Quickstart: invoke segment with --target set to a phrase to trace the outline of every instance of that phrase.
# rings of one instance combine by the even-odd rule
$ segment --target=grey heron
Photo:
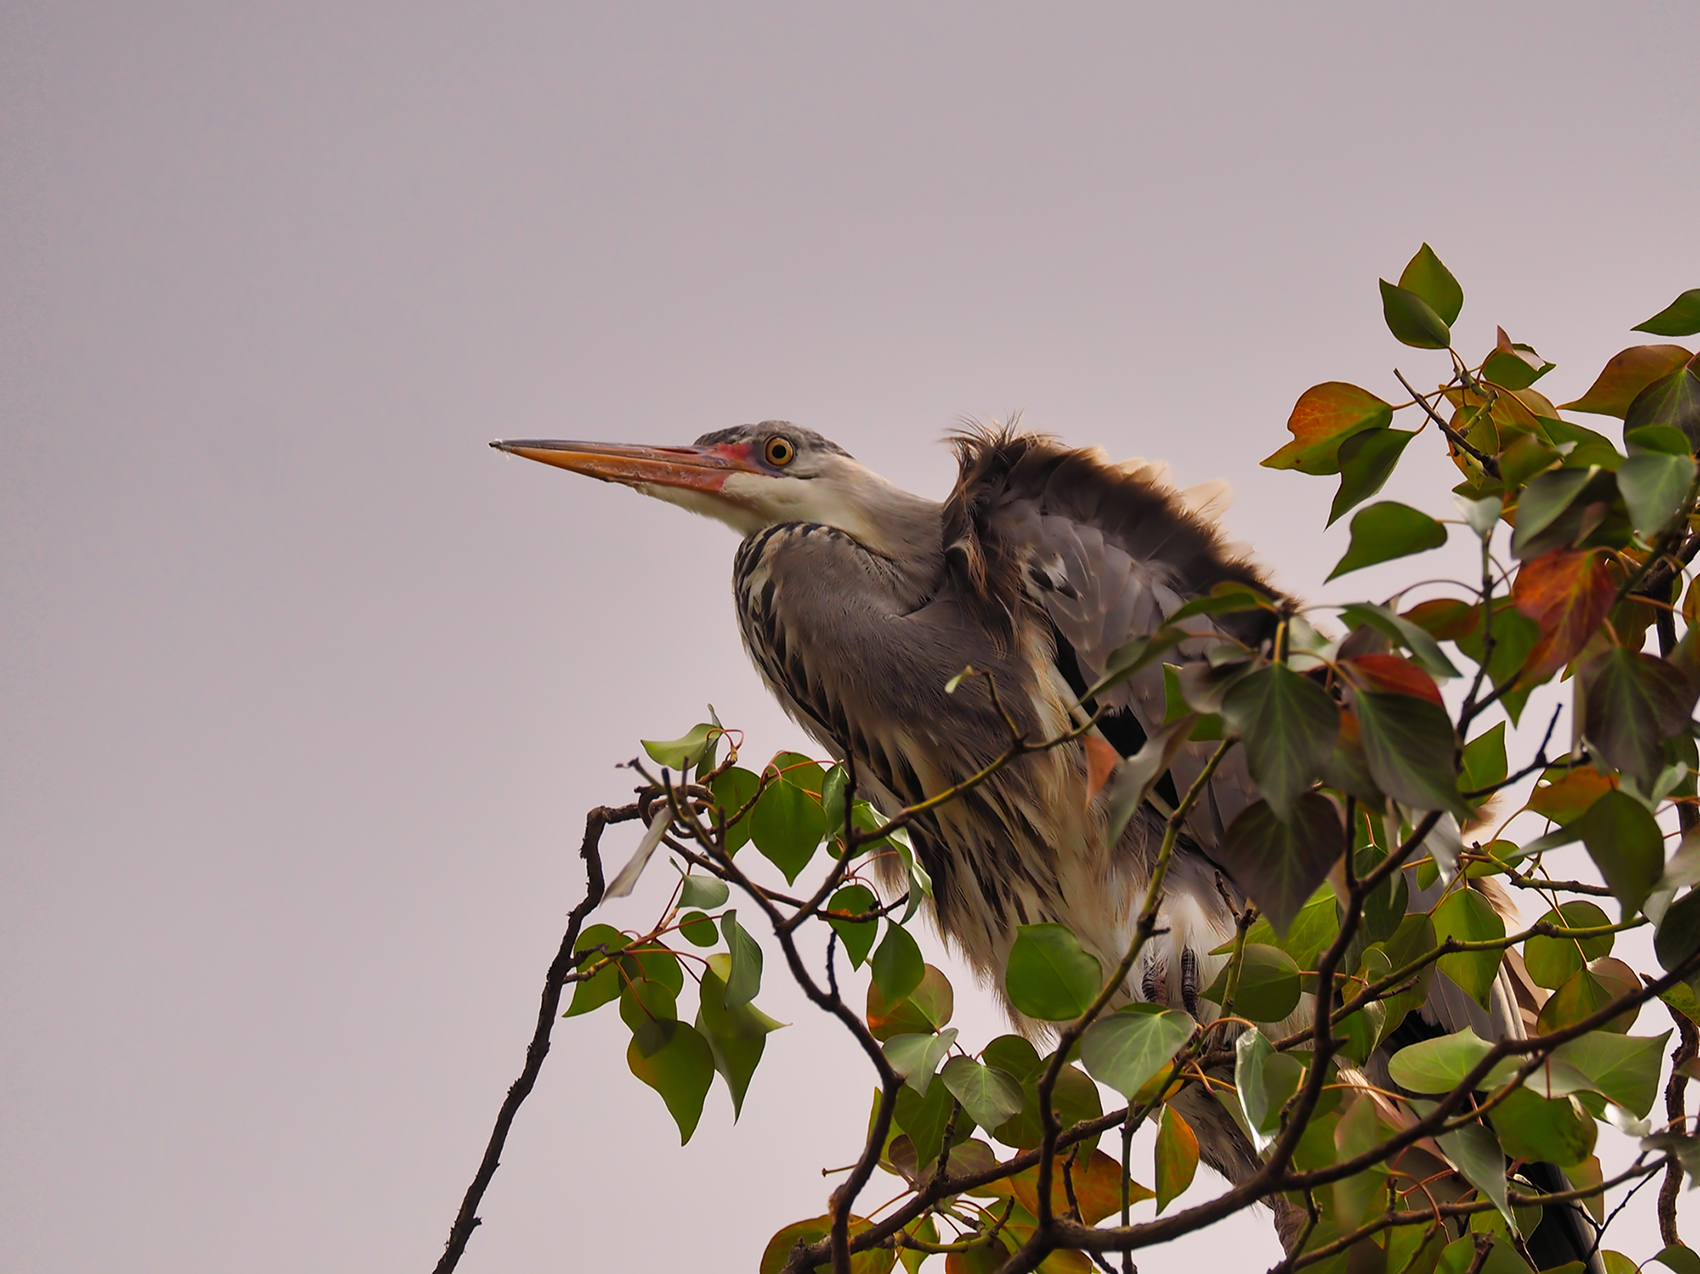
[[[577,441],[495,441],[497,449],[640,491],[727,524],[742,536],[732,575],[741,637],[762,678],[794,719],[835,757],[853,756],[862,785],[887,809],[917,803],[987,765],[1008,746],[1006,712],[1028,738],[1057,737],[1099,710],[1096,730],[1121,756],[1131,755],[1164,721],[1162,669],[1153,666],[1083,707],[1080,696],[1101,677],[1112,652],[1227,580],[1280,596],[1257,567],[1228,547],[1214,521],[1213,491],[1178,491],[1158,464],[1124,463],[1017,429],[968,430],[953,437],[960,476],[943,502],[912,494],[876,475],[822,435],[786,422],[769,421],[705,434],[689,446],[665,447]],[[1084,742],[1030,755],[913,826],[916,851],[934,881],[933,914],[941,933],[995,986],[1019,924],[1064,924],[1109,968],[1127,949],[1164,820],[1145,807],[1110,845],[1105,792],[1093,790]],[[1259,796],[1238,750],[1221,763],[1191,815],[1166,883],[1159,933],[1124,993],[1211,1018],[1215,1007],[1199,998],[1225,958],[1209,954],[1233,935],[1238,892],[1209,856],[1235,817]],[[1198,1131],[1204,1159],[1232,1182],[1246,1179],[1258,1165],[1251,1144],[1213,1098],[1192,1087],[1175,1099]],[[1422,1018],[1438,1031],[1473,1025],[1484,1035],[1523,1031],[1513,988],[1505,986],[1486,1010],[1440,979]],[[1180,658],[1200,658],[1207,642],[1225,637],[1255,649],[1272,641],[1276,619],[1269,610],[1252,610],[1193,618]],[[1166,778],[1168,804],[1201,773],[1215,745],[1188,742],[1175,753]],[[947,681],[970,665],[1000,690],[1001,711],[982,680],[947,694]],[[1581,1256],[1588,1247],[1569,1218],[1558,1250]],[[1301,1215],[1276,1201],[1277,1219],[1289,1243]]]

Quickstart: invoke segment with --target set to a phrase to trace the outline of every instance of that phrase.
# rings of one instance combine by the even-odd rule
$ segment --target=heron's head
[[[938,507],[901,490],[864,467],[840,447],[815,432],[780,420],[708,432],[689,446],[672,447],[574,441],[498,440],[491,447],[602,480],[624,484],[645,494],[722,521],[745,535],[778,523],[807,522],[828,525],[844,531],[874,551],[895,555],[913,533],[909,525],[917,506]]]

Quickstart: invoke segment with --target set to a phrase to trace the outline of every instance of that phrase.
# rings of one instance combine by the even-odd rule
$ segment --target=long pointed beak
[[[739,472],[762,472],[738,447],[665,447],[580,441],[526,440],[497,440],[490,443],[493,448],[598,479],[638,487],[654,485],[718,492],[729,475]]]

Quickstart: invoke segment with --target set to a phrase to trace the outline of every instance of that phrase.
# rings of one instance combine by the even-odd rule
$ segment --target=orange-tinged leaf
[[[1558,549],[1524,563],[1513,582],[1512,595],[1517,611],[1540,624],[1541,635],[1524,666],[1519,684],[1533,686],[1571,662],[1606,620],[1616,593],[1616,584],[1601,555],[1587,550]]]
[[[1610,360],[1594,383],[1582,397],[1561,407],[1566,410],[1624,417],[1630,404],[1646,386],[1683,366],[1693,355],[1681,346],[1661,344],[1635,346],[1624,350]]]
[[[1007,1226],[1004,1231],[988,1245],[973,1247],[963,1251],[953,1252],[946,1257],[944,1274],[994,1274],[1008,1259],[1014,1250],[1009,1244],[1015,1239]]]
[[[1480,627],[1480,611],[1475,605],[1458,599],[1439,598],[1422,602],[1402,614],[1402,618],[1414,623],[1438,640],[1456,640],[1466,637]]]
[[[1089,1226],[1120,1211],[1122,1174],[1119,1161],[1101,1150],[1094,1150],[1089,1157],[1075,1163],[1071,1172],[1072,1184],[1083,1222]],[[1010,1182],[1017,1201],[1037,1216],[1038,1196],[1038,1167],[1034,1166],[1013,1177]],[[1067,1153],[1056,1157],[1052,1177],[1052,1208],[1055,1215],[1067,1213],[1069,1205],[1062,1175]],[[1154,1197],[1153,1192],[1130,1179],[1128,1185],[1130,1203],[1137,1203]]]
[[[1392,406],[1364,389],[1342,382],[1328,382],[1309,388],[1301,395],[1287,423],[1294,440],[1261,462],[1266,468],[1295,469],[1311,474],[1337,473],[1339,445],[1348,437],[1363,430],[1386,426],[1392,419]]]
[[[1528,808],[1557,823],[1567,824],[1582,816],[1600,797],[1616,788],[1615,778],[1601,773],[1589,765],[1572,769],[1556,782],[1537,786],[1528,801]]]
[[[1159,1121],[1155,1150],[1157,1213],[1161,1213],[1167,1205],[1187,1189],[1193,1181],[1199,1158],[1198,1140],[1190,1126],[1172,1106],[1165,1106]]]
[[[1535,418],[1557,419],[1558,408],[1540,391],[1529,388],[1511,391],[1513,397]]]
[[[767,1244],[759,1263],[759,1274],[778,1274],[788,1262],[792,1250],[797,1243],[813,1243],[830,1233],[832,1218],[830,1214],[787,1226],[776,1233]],[[887,1274],[896,1263],[897,1255],[894,1249],[875,1248],[851,1256],[850,1267],[853,1274]],[[871,1222],[862,1217],[850,1216],[848,1230],[852,1237],[869,1228]],[[818,1270],[830,1270],[832,1264],[829,1260],[814,1268]]]
[[[1444,701],[1438,687],[1430,675],[1411,661],[1399,656],[1383,654],[1372,654],[1345,659],[1342,663],[1362,689],[1415,696],[1444,707]]]
[[[1082,737],[1088,761],[1088,780],[1087,801],[1091,801],[1104,786],[1121,757],[1114,747],[1098,735],[1086,734]]]

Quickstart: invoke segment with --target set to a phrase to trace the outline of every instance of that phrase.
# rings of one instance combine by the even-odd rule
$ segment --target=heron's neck
[[[859,502],[832,523],[882,560],[896,591],[916,599],[931,594],[944,567],[941,504],[906,491],[874,476],[878,498]]]

